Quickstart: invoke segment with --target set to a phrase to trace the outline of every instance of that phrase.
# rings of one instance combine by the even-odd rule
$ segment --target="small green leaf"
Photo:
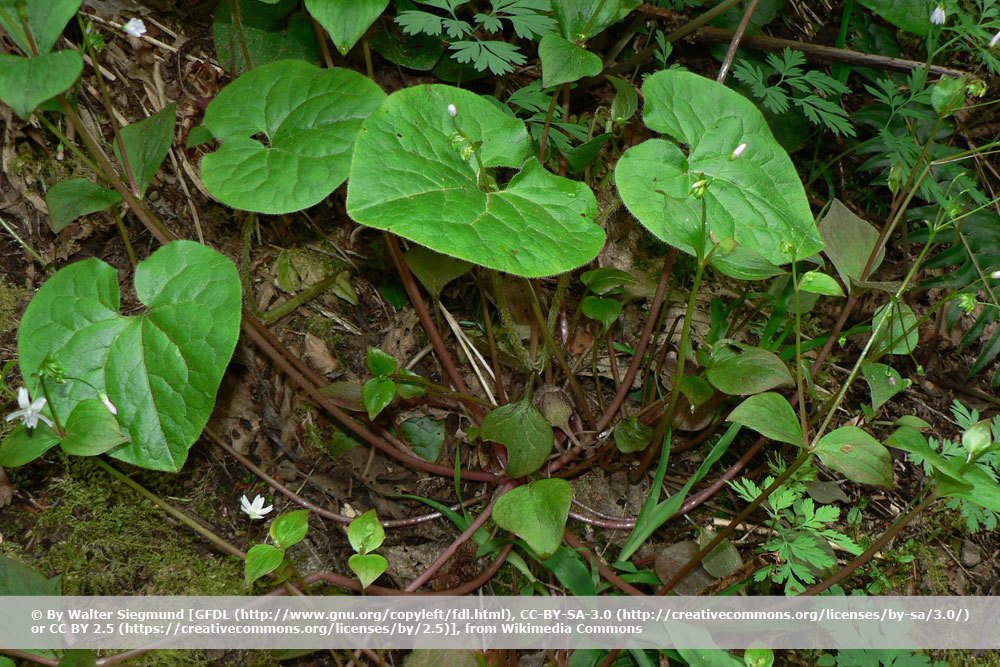
[[[568,148],[562,151],[563,155],[572,171],[576,173],[584,172],[588,166],[594,163],[599,156],[603,148],[612,136],[610,133],[604,133],[596,136],[582,144]]]
[[[367,554],[379,548],[384,541],[385,537],[384,529],[377,515],[376,510],[372,509],[355,518],[349,525],[347,530],[349,542],[354,550],[360,554]]]
[[[444,43],[440,38],[424,34],[398,36],[391,31],[383,30],[374,35],[371,41],[371,47],[384,58],[393,64],[419,71],[427,71],[432,70],[441,58],[444,50]]]
[[[931,86],[931,106],[940,116],[947,117],[965,104],[966,88],[967,83],[964,77],[959,78],[944,76]]]
[[[144,194],[168,154],[173,142],[176,123],[176,104],[170,104],[159,112],[145,119],[128,125],[121,129],[121,135],[130,166],[139,186],[140,194]],[[124,169],[124,163],[116,141],[114,147],[115,154]]]
[[[617,448],[624,453],[631,453],[644,450],[649,444],[654,433],[654,429],[641,423],[636,416],[631,416],[618,422],[613,431],[613,435]]]
[[[538,53],[542,68],[542,81],[543,87],[547,88],[576,81],[585,77],[597,76],[603,70],[603,62],[599,56],[553,32],[545,35],[538,44]]]
[[[859,4],[871,10],[893,25],[921,37],[925,37],[933,26],[930,22],[930,17],[933,10],[940,2],[940,0],[859,0]]]
[[[213,34],[217,58],[225,71],[237,74],[283,59],[293,59],[315,64],[320,64],[321,52],[311,19],[306,13],[296,11],[299,0],[279,0],[274,3],[264,3],[259,0],[237,0],[241,17],[241,30],[234,25],[232,14],[232,0],[219,0],[214,17]],[[249,66],[245,61],[242,46],[245,41],[251,62]]]
[[[404,439],[411,447],[416,455],[425,460],[435,463],[439,455],[445,439],[445,433],[444,422],[427,417],[420,417],[407,420],[399,425],[400,432]]]
[[[730,540],[725,539],[703,558],[702,565],[709,574],[717,579],[722,578],[738,570],[744,564],[737,549]],[[714,531],[704,530],[699,539],[698,544],[700,548],[704,548],[715,536]]]
[[[732,395],[744,395],[757,394],[774,388],[794,386],[794,381],[788,369],[778,356],[768,350],[729,341],[722,341],[716,346],[705,375],[711,384],[724,393]]]
[[[354,142],[363,120],[380,105],[385,96],[374,82],[355,72],[340,68],[322,69],[303,61],[277,61],[254,69],[223,88],[208,106],[204,123],[221,143],[220,149],[203,157],[201,168],[202,179],[210,194],[230,207],[270,214],[290,213],[316,204],[341,185],[347,176]]]
[[[862,362],[861,371],[870,389],[873,410],[877,410],[895,395],[909,387],[912,382],[908,379],[904,380],[896,370],[884,364],[868,362]]]
[[[492,516],[497,525],[521,538],[543,559],[551,557],[561,545],[573,494],[572,487],[564,479],[548,478],[515,488],[498,498],[494,506]]]
[[[843,281],[850,288],[861,280],[861,275],[869,257],[876,246],[880,232],[870,223],[856,215],[838,199],[834,199],[827,212],[817,225],[825,244],[824,252],[830,259]],[[884,247],[880,247],[871,271],[879,267],[884,258]]]
[[[396,91],[364,123],[355,148],[348,185],[347,211],[359,223],[393,233],[447,255],[524,277],[549,276],[570,270],[592,260],[603,246],[604,232],[594,221],[597,200],[587,185],[551,174],[531,156],[530,140],[525,125],[508,111],[469,91],[443,85],[419,85]],[[520,170],[501,189],[491,170],[500,166]],[[456,107],[456,118],[450,116],[449,105]]]
[[[604,296],[620,294],[626,285],[634,284],[636,280],[630,273],[614,268],[604,267],[584,272],[580,278],[582,283],[592,292],[597,295]]]
[[[6,436],[0,445],[0,466],[10,468],[20,467],[35,460],[43,455],[50,449],[59,443],[59,438],[48,426],[40,422],[36,428],[30,430],[25,428],[23,424],[18,424],[11,433]]]
[[[82,0],[30,0],[23,4],[32,38],[40,54],[46,54],[51,50],[62,33],[67,24],[73,17],[82,4]],[[22,3],[18,0],[0,0],[0,23],[22,51],[27,54],[32,53],[31,42],[27,37],[19,14],[18,5]]]
[[[878,354],[889,354],[900,355],[912,353],[919,341],[919,331],[917,327],[917,317],[907,304],[899,302],[893,302],[883,306],[875,312],[872,324],[872,330],[876,331],[881,325],[883,331],[878,337],[874,347]],[[882,323],[888,317],[888,323]]]
[[[892,482],[892,458],[886,447],[868,433],[855,426],[844,426],[824,435],[819,441],[816,448],[816,454],[824,464],[841,473],[850,480],[859,483],[891,488]]]
[[[800,280],[799,286],[801,291],[811,293],[832,296],[844,297],[844,292],[838,283],[831,277],[821,272],[813,270],[803,274]]]
[[[0,554],[0,597],[6,598],[10,596],[61,596],[61,576],[49,578],[4,555]]]
[[[189,150],[208,143],[215,139],[214,135],[211,130],[203,125],[199,125],[192,128],[189,132],[184,148]]]
[[[769,392],[751,396],[733,410],[727,420],[748,427],[771,439],[799,446],[803,446],[803,436],[800,424],[792,407],[784,397],[777,393]]]
[[[4,54],[0,55],[0,100],[10,106],[18,116],[26,120],[39,105],[72,87],[79,77],[83,67],[83,59],[78,51],[60,51],[33,57],[23,57]]]
[[[606,78],[611,82],[617,92],[611,104],[611,114],[613,122],[620,123],[629,120],[636,112],[638,108],[638,94],[632,84],[618,77],[610,76]]]
[[[63,365],[67,377],[83,379],[49,387],[50,407],[59,415],[70,415],[81,401],[93,399],[95,392],[105,392],[118,410],[118,420],[130,441],[109,453],[114,458],[154,470],[179,471],[211,414],[221,378],[234,351],[240,328],[242,289],[236,266],[226,257],[203,245],[189,241],[176,241],[165,245],[139,264],[134,274],[135,293],[147,309],[128,316],[121,315],[117,271],[98,259],[87,259],[61,269],[38,290],[23,316],[18,335],[20,371],[32,396],[41,388],[34,376],[47,358]]]
[[[764,646],[746,648],[744,652],[744,663],[745,667],[771,667],[774,663],[774,653],[771,648]]]
[[[115,191],[97,184],[89,180],[80,178],[62,181],[53,185],[46,193],[45,197],[50,216],[50,226],[55,234],[60,232],[79,217],[104,210],[121,201],[121,196]]]
[[[900,426],[906,426],[918,429],[926,429],[931,428],[931,424],[921,418],[911,415],[904,415],[895,421],[893,425]]]
[[[285,556],[285,551],[272,545],[264,544],[258,544],[253,546],[248,550],[245,561],[245,584],[249,586],[258,579],[278,569],[281,565]]]
[[[79,456],[95,456],[106,452],[126,442],[127,438],[122,432],[116,418],[102,401],[97,399],[89,399],[79,402],[65,422],[66,435],[61,442],[62,449],[69,454]]]
[[[374,419],[390,404],[394,397],[396,392],[396,384],[391,380],[384,377],[377,377],[368,381],[364,384],[362,393],[363,397],[364,405],[370,419]]]
[[[388,561],[382,556],[378,554],[354,554],[349,558],[348,563],[349,567],[357,576],[363,588],[365,589],[377,580],[388,568]]]
[[[622,305],[619,300],[592,296],[586,296],[582,303],[582,311],[585,316],[600,323],[602,327],[602,331],[608,331],[621,314],[622,310]]]
[[[496,442],[506,447],[508,458],[506,473],[508,478],[515,479],[534,473],[542,466],[554,447],[554,434],[552,428],[539,411],[528,398],[502,406],[494,410],[484,418],[480,430],[480,439]]]
[[[405,254],[405,261],[412,272],[435,300],[439,299],[442,291],[446,285],[469,272],[472,266],[469,262],[435,252],[422,246],[414,246]]]
[[[279,548],[287,550],[304,539],[308,531],[308,524],[309,510],[303,509],[285,513],[274,519],[269,527],[269,533],[272,539]]]
[[[396,369],[398,364],[395,358],[381,350],[370,346],[367,350],[366,361],[368,370],[375,376],[387,376],[393,373]]]
[[[343,56],[364,36],[367,30],[378,18],[388,5],[388,0],[305,0],[305,7],[310,13],[330,35],[333,42]]]

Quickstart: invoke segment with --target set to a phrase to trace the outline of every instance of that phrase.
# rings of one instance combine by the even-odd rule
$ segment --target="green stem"
[[[62,425],[59,418],[54,404],[51,398],[46,382],[45,376],[40,374],[39,377],[40,385],[50,411],[51,412],[57,435],[61,438],[65,436],[65,430]]]
[[[113,205],[112,210],[112,214],[125,246],[127,255],[133,270],[137,267],[137,259],[127,231],[125,227],[121,216],[117,209]]]
[[[19,236],[13,228],[0,216],[0,225],[13,237],[15,241],[19,243],[25,251],[29,253],[40,265],[47,268],[50,265],[34,250],[32,246]]]
[[[261,313],[260,318],[263,323],[270,324],[284,317],[336,284],[339,274],[334,274],[318,282],[303,289],[293,297],[287,301],[265,312]]]
[[[800,294],[800,288],[797,270],[797,264],[793,254],[792,263],[792,277],[794,293],[795,311],[795,356],[796,390],[798,394],[798,405],[803,442],[808,442],[809,422],[805,402],[805,395],[802,368],[802,340]]]

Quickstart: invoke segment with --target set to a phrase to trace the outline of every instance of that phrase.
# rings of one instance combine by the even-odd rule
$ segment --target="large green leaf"
[[[389,0],[305,0],[306,9],[330,35],[341,54],[346,54],[365,33],[386,8]]]
[[[524,540],[541,558],[551,557],[561,546],[573,494],[572,487],[564,479],[548,478],[515,488],[497,499],[492,512],[493,519],[500,527],[513,533]]]
[[[939,0],[859,0],[859,4],[870,9],[890,23],[909,32],[922,37],[927,35],[931,28],[930,16],[936,6],[943,3]]]
[[[243,38],[251,61],[251,67],[246,65],[240,38],[240,31],[235,27],[231,12],[232,0],[221,0],[216,8],[213,31],[218,60],[227,71],[237,74],[268,63],[284,59],[294,59],[318,64],[321,59],[321,50],[310,18],[307,14],[296,11],[298,0],[279,0],[274,3],[266,4],[257,0],[237,0],[240,8]]]
[[[771,439],[799,446],[803,446],[803,436],[800,423],[793,408],[783,396],[772,391],[751,396],[733,410],[727,420],[747,427]]]
[[[518,478],[532,473],[539,469],[548,457],[554,445],[554,436],[553,429],[539,410],[535,408],[530,399],[525,399],[499,407],[486,416],[481,424],[480,435],[481,439],[500,443],[507,449],[508,461],[505,472],[508,478]]]
[[[135,292],[148,310],[131,316],[122,316],[116,269],[96,259],[87,259],[60,270],[41,287],[26,310],[18,334],[20,370],[33,396],[39,392],[38,380],[32,377],[47,358],[63,367],[68,380],[63,384],[49,384],[50,407],[62,416],[69,416],[82,401],[97,398],[95,392],[106,392],[118,411],[118,420],[131,442],[109,452],[116,458],[145,468],[170,471],[181,470],[189,449],[203,429],[214,406],[216,392],[238,337],[241,308],[241,284],[234,264],[216,251],[194,242],[178,241],[163,246],[135,270]]]
[[[79,217],[104,210],[121,201],[121,196],[115,191],[86,179],[78,178],[59,182],[50,187],[45,196],[50,215],[50,225],[53,231],[58,233]]]
[[[604,233],[593,221],[596,211],[596,198],[585,184],[553,175],[532,158],[528,134],[522,122],[475,93],[444,85],[421,85],[397,91],[363,124],[355,149],[348,186],[347,209],[352,218],[365,225],[390,231],[439,252],[471,262],[526,277],[554,275],[576,268],[594,258],[603,245]],[[480,174],[474,151],[477,147],[484,170],[496,167],[524,168],[501,189],[491,188],[492,174]],[[454,105],[458,117],[449,115],[449,105]]]
[[[737,243],[733,252],[716,252],[712,263],[725,274],[745,280],[779,274],[777,266],[812,255],[823,248],[803,187],[791,159],[774,138],[759,110],[749,100],[720,84],[689,72],[670,70],[651,75],[644,84],[645,105],[644,118],[648,127],[687,147],[686,151],[665,139],[651,139],[628,150],[619,161],[614,175],[624,203],[645,227],[658,238],[690,254],[695,254],[701,231],[702,201],[692,196],[691,186],[704,178],[710,181],[706,193],[707,228],[721,243],[731,238]],[[742,153],[734,158],[734,151],[745,143]]]
[[[793,378],[785,365],[777,355],[767,350],[726,340],[725,344],[718,344],[710,360],[706,374],[712,385],[724,393],[734,395],[747,395],[760,393],[774,388],[794,385]]]
[[[319,203],[347,178],[354,141],[363,120],[377,108],[385,96],[376,84],[358,73],[344,69],[322,69],[304,62],[288,60],[264,65],[242,76],[224,88],[208,106],[204,123],[222,144],[218,150],[205,156],[201,165],[202,180],[211,194],[224,203],[240,209],[272,214],[294,212]]]
[[[29,0],[23,4],[31,34],[39,53],[46,54],[52,49],[67,23],[81,6],[83,0]],[[21,4],[21,0],[0,0],[0,24],[17,44],[24,54],[29,55],[33,53],[18,12],[17,5]]]
[[[144,194],[149,185],[165,159],[173,142],[176,123],[176,104],[170,104],[152,116],[128,125],[120,130],[129,164],[139,186],[140,194]],[[115,142],[114,149],[116,157],[125,166],[117,143]]]
[[[624,18],[641,4],[641,0],[552,0],[551,6],[563,37],[573,42],[584,42],[603,31],[614,23]]]
[[[65,425],[65,435],[60,444],[61,448],[69,454],[81,456],[97,456],[127,442],[127,438],[123,434],[115,416],[100,399],[88,399],[79,402],[67,419]]]
[[[83,62],[81,55],[75,51],[60,51],[33,57],[22,57],[10,55],[0,55],[0,100],[7,104],[23,119],[27,119],[39,104],[67,90],[76,82],[82,70]]]
[[[886,447],[865,431],[855,426],[843,426],[824,435],[817,444],[815,452],[821,461],[831,468],[841,473],[850,480],[859,483],[888,487],[892,486],[892,458]]]
[[[587,76],[597,76],[603,68],[603,63],[600,57],[571,41],[566,39],[555,33],[549,33],[542,38],[539,44],[538,51],[542,66],[543,86],[547,88],[565,83],[576,81]]]

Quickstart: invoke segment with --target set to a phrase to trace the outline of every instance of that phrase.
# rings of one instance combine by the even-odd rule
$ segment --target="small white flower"
[[[145,34],[147,30],[143,20],[136,18],[132,18],[121,28],[129,35],[138,38]]]
[[[732,155],[733,159],[739,158],[743,153],[747,147],[747,143],[741,143],[733,150]]]
[[[54,426],[53,422],[41,412],[46,404],[46,400],[43,396],[38,398],[33,402],[30,401],[28,390],[22,386],[18,390],[18,401],[19,409],[7,415],[4,419],[9,422],[18,419],[24,422],[25,428],[32,429],[36,428],[40,420],[51,428]]]
[[[118,412],[117,408],[111,401],[106,393],[100,391],[99,395],[100,399],[111,414],[117,416]]]
[[[447,108],[449,115],[454,119],[457,115],[457,109],[455,105],[453,104],[449,104]]]
[[[248,515],[251,520],[261,519],[273,509],[272,504],[264,508],[265,498],[258,494],[251,503],[244,493],[241,500],[241,509]]]
[[[1000,270],[995,270],[990,276],[994,279],[1000,280]]]
[[[1000,31],[998,31],[991,39],[989,43],[989,48],[995,48],[1000,42]]]
[[[944,25],[947,19],[947,16],[944,7],[938,4],[933,11],[930,17],[930,22],[935,25]]]

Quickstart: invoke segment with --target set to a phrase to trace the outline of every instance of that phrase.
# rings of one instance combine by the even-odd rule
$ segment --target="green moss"
[[[242,562],[210,552],[199,538],[186,529],[177,526],[155,507],[113,481],[91,461],[73,458],[68,461],[61,479],[52,479],[50,506],[35,515],[35,523],[29,527],[8,525],[14,519],[7,513],[0,515],[0,531],[9,537],[0,546],[1,551],[50,576],[62,573],[64,595],[217,595],[242,593]],[[9,538],[18,534],[25,536],[16,543]]]
[[[18,325],[19,317],[19,305],[26,292],[24,288],[9,283],[0,278],[0,333],[5,333],[13,329]]]

